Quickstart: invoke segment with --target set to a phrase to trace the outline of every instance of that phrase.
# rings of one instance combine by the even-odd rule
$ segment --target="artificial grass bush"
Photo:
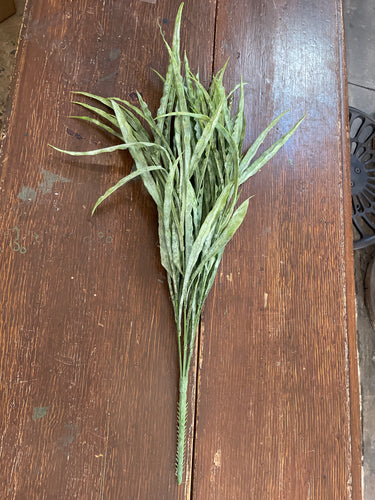
[[[75,117],[95,124],[121,140],[121,144],[88,152],[62,151],[71,155],[93,155],[128,149],[134,161],[133,171],[108,190],[96,202],[93,212],[112,192],[139,176],[157,206],[161,262],[166,271],[176,325],[180,373],[176,470],[177,482],[181,485],[184,466],[188,377],[196,334],[202,309],[217,272],[225,247],[240,226],[248,210],[249,198],[237,206],[240,186],[258,171],[267,161],[271,159],[296,130],[303,118],[296,123],[290,130],[253,161],[259,147],[267,135],[285,113],[277,117],[260,135],[246,153],[241,154],[245,133],[244,100],[244,85],[242,81],[227,95],[222,82],[225,66],[214,76],[208,90],[199,82],[199,76],[191,72],[186,54],[182,61],[180,57],[180,27],[183,4],[181,4],[176,18],[172,47],[163,38],[171,60],[164,81],[163,93],[155,119],[142,97],[138,92],[139,107],[119,98],[104,98],[83,92],[77,93],[104,105],[106,110],[82,102],[76,103],[96,114],[97,118],[82,116]],[[234,113],[232,106],[234,92],[239,92],[238,106]]]

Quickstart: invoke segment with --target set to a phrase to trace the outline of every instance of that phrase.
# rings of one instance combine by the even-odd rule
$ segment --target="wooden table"
[[[121,96],[136,101],[136,89],[156,111],[162,84],[151,68],[164,74],[168,60],[156,20],[170,39],[179,2],[168,0],[141,1],[87,0],[28,0],[21,36],[8,121],[4,134],[0,186],[0,274],[1,278],[0,351],[0,498],[21,499],[255,499],[360,499],[360,428],[355,326],[345,64],[341,2],[337,0],[306,2],[299,0],[209,0],[185,0],[181,37],[194,70],[198,69],[205,84],[230,56],[225,82],[229,90],[242,76],[246,82],[247,146],[281,110],[292,109],[272,136],[278,137],[307,110],[305,123],[272,162],[245,187],[244,194],[256,193],[244,224],[227,249],[201,320],[199,340],[191,378],[187,468],[182,487],[177,488],[174,474],[175,428],[178,372],[174,325],[164,272],[160,265],[155,207],[138,182],[127,186],[91,217],[90,211],[98,196],[131,169],[127,154],[73,160],[50,149],[48,143],[64,148],[85,150],[112,144],[109,137],[86,124],[67,118],[78,111],[71,102],[71,90],[83,90],[106,96]]]

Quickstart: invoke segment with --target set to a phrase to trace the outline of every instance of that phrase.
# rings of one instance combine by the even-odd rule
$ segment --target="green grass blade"
[[[71,92],[76,95],[80,95],[99,102],[105,106],[106,106],[111,108],[111,106],[108,98],[106,98],[92,94],[87,92],[79,91],[78,91]]]
[[[123,178],[105,192],[97,201],[94,206],[92,210],[92,215],[96,211],[97,207],[115,191],[129,182],[134,179],[140,176],[155,170],[160,170],[164,167],[156,165],[155,166],[151,166],[143,168],[140,168]]]
[[[165,78],[156,70],[152,68],[150,69],[161,79],[164,84],[166,80],[166,78]]]
[[[291,137],[302,122],[306,116],[303,116],[292,128],[261,155],[260,155],[258,159],[241,173],[240,178],[240,184],[244,183],[247,179],[254,175],[258,170],[274,156],[290,137]]]
[[[242,77],[241,76],[240,96],[237,113],[235,119],[233,133],[233,139],[238,147],[239,155],[242,151],[242,143],[244,135],[244,94]]]
[[[155,143],[137,142],[133,142],[135,143],[130,143],[111,146],[94,150],[86,151],[72,151],[60,149],[52,145],[48,145],[55,150],[59,152],[73,156],[94,156],[99,154],[110,153],[119,150],[124,150],[137,148],[142,147],[155,147]]]
[[[123,136],[126,143],[134,144],[134,136],[131,127],[127,122],[125,113],[117,103],[113,100],[111,102]],[[155,182],[150,172],[144,172],[142,175],[142,179],[146,188],[158,207],[162,208],[162,195],[160,187]],[[144,170],[148,165],[143,152],[141,148],[130,146],[129,150],[134,160],[137,170]]]
[[[162,210],[158,210],[158,230],[160,250],[161,260],[162,265],[165,269],[168,275],[173,276],[173,271],[172,266],[170,260],[170,256],[167,245],[166,238],[166,232],[164,224],[164,218]]]
[[[194,172],[194,169],[198,167],[200,161],[207,147],[213,136],[215,129],[220,117],[223,106],[223,100],[219,105],[211,119],[207,123],[197,144],[193,152],[191,159],[191,165],[189,173],[189,179]]]
[[[85,116],[81,116],[73,115],[68,117],[71,118],[89,122],[94,125],[104,130],[114,136],[118,138],[122,139],[122,135],[111,127],[107,125],[96,119]]]
[[[150,129],[155,139],[158,139],[157,144],[162,144],[168,153],[168,161],[175,158],[174,157],[173,153],[170,147],[169,140],[164,136],[162,132],[159,128],[148,107],[146,103],[143,99],[141,95],[137,93],[139,102],[143,113],[143,117]]]
[[[255,156],[260,146],[263,142],[268,134],[271,130],[277,123],[288,111],[285,111],[273,120],[262,133],[261,133],[248,150],[242,159],[240,163],[240,176],[245,172],[254,156]]]
[[[181,296],[180,319],[181,321],[182,313],[182,308],[189,286],[191,285],[190,278],[194,268],[199,258],[204,245],[208,239],[212,236],[213,229],[218,220],[220,212],[223,210],[226,205],[232,189],[232,185],[227,185],[218,198],[213,208],[205,219],[196,238],[192,247],[189,259],[187,262],[185,272]]]
[[[236,209],[227,225],[221,233],[219,237],[214,240],[210,247],[208,251],[204,253],[200,263],[194,272],[191,278],[192,282],[201,272],[207,262],[214,258],[220,253],[224,251],[225,247],[232,238],[242,223],[246,215],[248,208],[249,203],[249,199],[247,199]]]
[[[171,220],[173,220],[172,216],[173,198],[173,193],[176,173],[178,165],[177,159],[173,164],[168,174],[165,185],[164,190],[163,217],[163,223],[165,235],[165,243],[166,251],[168,255],[170,261],[173,262],[172,249],[172,239]]]
[[[77,101],[72,101],[72,103],[80,106],[94,113],[108,121],[113,125],[117,127],[118,127],[118,124],[116,119],[114,115],[107,112],[101,109],[83,102]]]

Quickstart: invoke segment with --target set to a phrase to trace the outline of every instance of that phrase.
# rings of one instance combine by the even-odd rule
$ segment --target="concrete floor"
[[[375,246],[362,250],[356,250],[355,255],[355,272],[357,303],[357,323],[362,403],[363,466],[363,500],[375,500],[375,333],[370,323],[364,300],[365,294],[364,279],[369,262],[375,257]],[[374,0],[343,0],[344,8],[348,73],[349,104],[365,112],[375,118],[375,5]],[[13,16],[0,24],[0,127],[9,90],[9,84],[17,46],[19,31],[21,24],[25,0],[16,0],[17,13]]]

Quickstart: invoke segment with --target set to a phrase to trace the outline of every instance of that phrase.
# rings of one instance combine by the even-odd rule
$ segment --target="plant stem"
[[[185,449],[186,420],[187,418],[187,397],[188,375],[182,375],[180,376],[179,391],[178,414],[177,444],[176,463],[176,474],[178,485],[182,484],[182,479],[184,467]]]

